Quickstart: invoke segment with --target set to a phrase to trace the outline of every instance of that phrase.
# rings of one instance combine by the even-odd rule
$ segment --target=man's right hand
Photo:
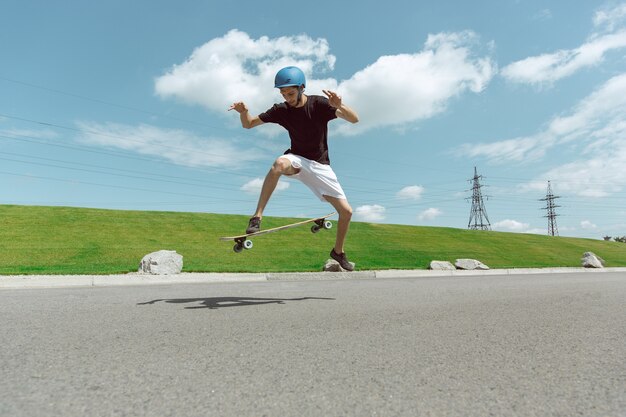
[[[241,114],[242,113],[247,112],[248,110],[244,102],[236,102],[231,105],[231,107],[227,111],[234,110]]]
[[[241,123],[243,128],[249,129],[255,127],[264,123],[258,116],[252,116],[249,114],[247,106],[242,102],[234,102],[228,110],[234,110],[238,112],[240,116]]]

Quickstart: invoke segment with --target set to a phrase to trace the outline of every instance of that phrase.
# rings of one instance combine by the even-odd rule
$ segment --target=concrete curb
[[[267,281],[266,274],[209,273],[186,273],[171,275],[157,275],[130,273],[128,274],[106,275],[32,275],[0,276],[0,289],[19,288],[42,288],[65,287],[94,287],[136,285],[151,285],[218,282],[250,282]]]
[[[389,270],[345,272],[266,273],[185,273],[173,275],[154,275],[133,273],[114,275],[34,275],[0,276],[0,289],[53,288],[82,287],[100,287],[134,285],[155,285],[201,283],[289,281],[322,280],[414,278],[427,277],[478,276],[519,275],[556,273],[579,273],[626,272],[626,267],[613,268],[592,269],[584,268],[557,268],[515,269],[469,270],[438,271],[434,270]]]

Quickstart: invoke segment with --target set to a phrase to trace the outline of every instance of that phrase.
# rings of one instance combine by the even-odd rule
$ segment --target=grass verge
[[[239,254],[233,252],[232,243],[219,241],[218,237],[240,234],[247,224],[247,216],[196,213],[129,211],[59,207],[0,205],[0,274],[110,274],[136,271],[141,258],[148,253],[162,249],[175,250],[184,256],[184,272],[284,272],[320,270],[334,243],[335,229],[312,234],[307,226],[260,236],[254,240],[254,248]],[[604,259],[609,267],[626,266],[626,244],[598,240],[497,232],[474,231],[451,228],[406,226],[353,222],[345,249],[359,270],[394,269],[426,269],[431,260],[447,260],[453,262],[458,258],[475,258],[492,268],[578,267],[584,251],[592,251]],[[263,227],[269,228],[297,221],[302,219],[265,217]]]

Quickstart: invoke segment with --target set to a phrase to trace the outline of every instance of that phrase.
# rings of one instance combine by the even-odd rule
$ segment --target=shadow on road
[[[138,303],[137,305],[144,305],[153,304],[160,302],[179,304],[194,303],[200,303],[200,306],[185,307],[185,309],[199,309],[203,308],[214,309],[226,307],[237,307],[258,305],[265,304],[283,304],[287,301],[318,300],[336,300],[332,298],[306,297],[287,299],[265,298],[243,297],[215,297],[211,298],[198,298],[176,299],[158,299],[142,303]]]

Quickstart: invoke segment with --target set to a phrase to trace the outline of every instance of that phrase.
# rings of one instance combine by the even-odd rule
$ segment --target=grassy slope
[[[145,254],[162,249],[175,250],[184,256],[184,271],[238,272],[313,271],[320,269],[334,243],[335,229],[312,235],[307,226],[257,237],[252,250],[237,254],[232,251],[232,242],[219,242],[218,237],[241,233],[247,224],[247,218],[242,216],[195,213],[122,211],[55,207],[41,207],[0,205],[0,274],[42,274],[119,273],[136,271],[140,260]],[[592,251],[604,258],[608,266],[626,266],[626,244],[596,240],[494,232],[474,231],[460,229],[373,224],[353,222],[346,250],[359,269],[426,269],[431,259],[453,261],[458,258],[476,258],[493,268],[567,266],[578,267],[583,252]],[[299,220],[266,217],[263,226],[268,228]]]

